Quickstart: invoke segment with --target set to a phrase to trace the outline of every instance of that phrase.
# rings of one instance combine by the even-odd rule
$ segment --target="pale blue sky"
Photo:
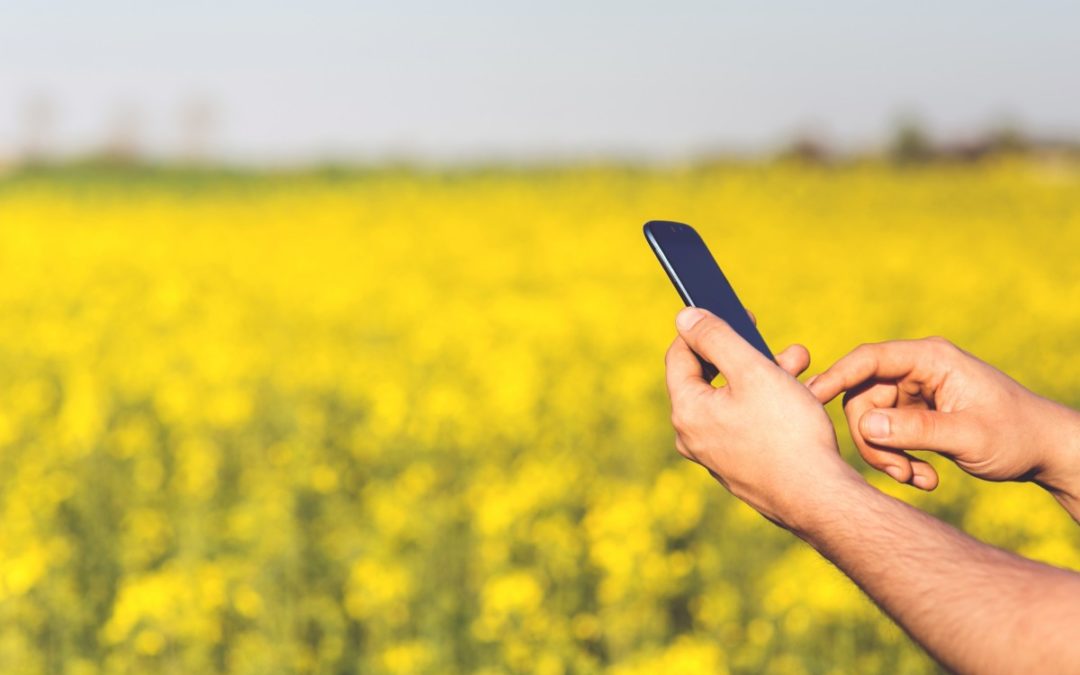
[[[139,109],[141,142],[151,153],[168,155],[178,149],[177,110],[194,96],[213,99],[218,119],[213,136],[214,153],[235,160],[291,161],[330,156],[368,158],[397,154],[436,158],[571,156],[616,153],[674,159],[715,148],[768,149],[806,128],[842,144],[867,144],[882,138],[899,111],[916,111],[940,134],[969,133],[1008,115],[1031,130],[1080,136],[1080,1],[1040,0],[1021,2],[709,2],[688,0],[660,2],[438,2],[414,0],[380,3],[317,1],[290,3],[229,0],[177,3],[53,0],[0,2],[0,156],[17,148],[25,100],[44,94],[56,108],[52,145],[66,152],[97,144],[121,107]]]

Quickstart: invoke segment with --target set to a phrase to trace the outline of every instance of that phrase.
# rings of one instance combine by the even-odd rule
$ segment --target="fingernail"
[[[919,475],[915,475],[912,480],[912,483],[917,487],[924,490],[929,490],[931,482],[929,478],[925,476]]]
[[[887,466],[884,470],[887,474],[895,480],[899,482],[903,482],[902,475],[902,471],[900,467],[894,466]]]
[[[690,329],[704,317],[704,313],[699,309],[692,307],[687,307],[679,312],[676,319],[676,325],[679,330],[685,331]]]
[[[867,415],[865,427],[867,434],[870,438],[886,438],[890,433],[890,421],[888,416],[884,414],[876,412],[872,412]]]

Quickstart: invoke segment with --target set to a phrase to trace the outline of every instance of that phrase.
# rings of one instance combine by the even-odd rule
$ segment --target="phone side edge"
[[[662,221],[652,220],[645,223],[643,227],[643,231],[648,244],[675,288],[678,294],[686,306],[695,306],[684,285],[667,258],[662,246],[651,226],[655,224],[666,224],[674,221]]]

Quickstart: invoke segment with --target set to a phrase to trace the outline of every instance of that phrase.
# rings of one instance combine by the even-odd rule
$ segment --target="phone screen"
[[[645,237],[686,305],[705,308],[724,320],[742,337],[770,360],[776,360],[701,237],[691,226],[680,223],[665,221],[651,221],[644,226]]]

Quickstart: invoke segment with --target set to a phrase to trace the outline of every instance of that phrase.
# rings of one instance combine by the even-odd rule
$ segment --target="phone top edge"
[[[766,357],[775,362],[775,356],[757,328],[749,318],[744,305],[738,297],[704,240],[694,228],[684,223],[673,221],[654,220],[644,223],[643,231],[648,244],[686,306],[695,307],[700,306],[694,299],[670,260],[661,241],[666,233],[675,234],[681,232],[692,236],[702,248],[715,268],[720,281],[730,294],[732,301],[745,316],[731,317],[724,313],[716,313],[733,327],[740,336]]]
[[[651,234],[655,235],[655,230],[667,226],[673,230],[682,229],[695,230],[689,225],[678,221],[660,220],[649,220],[643,226],[643,230],[647,237]]]
[[[644,234],[648,244],[682,300],[686,306],[696,306],[674,268],[669,261],[654,233],[654,226],[671,225],[681,226],[689,228],[689,226],[671,221],[654,221],[646,222],[643,228]]]

